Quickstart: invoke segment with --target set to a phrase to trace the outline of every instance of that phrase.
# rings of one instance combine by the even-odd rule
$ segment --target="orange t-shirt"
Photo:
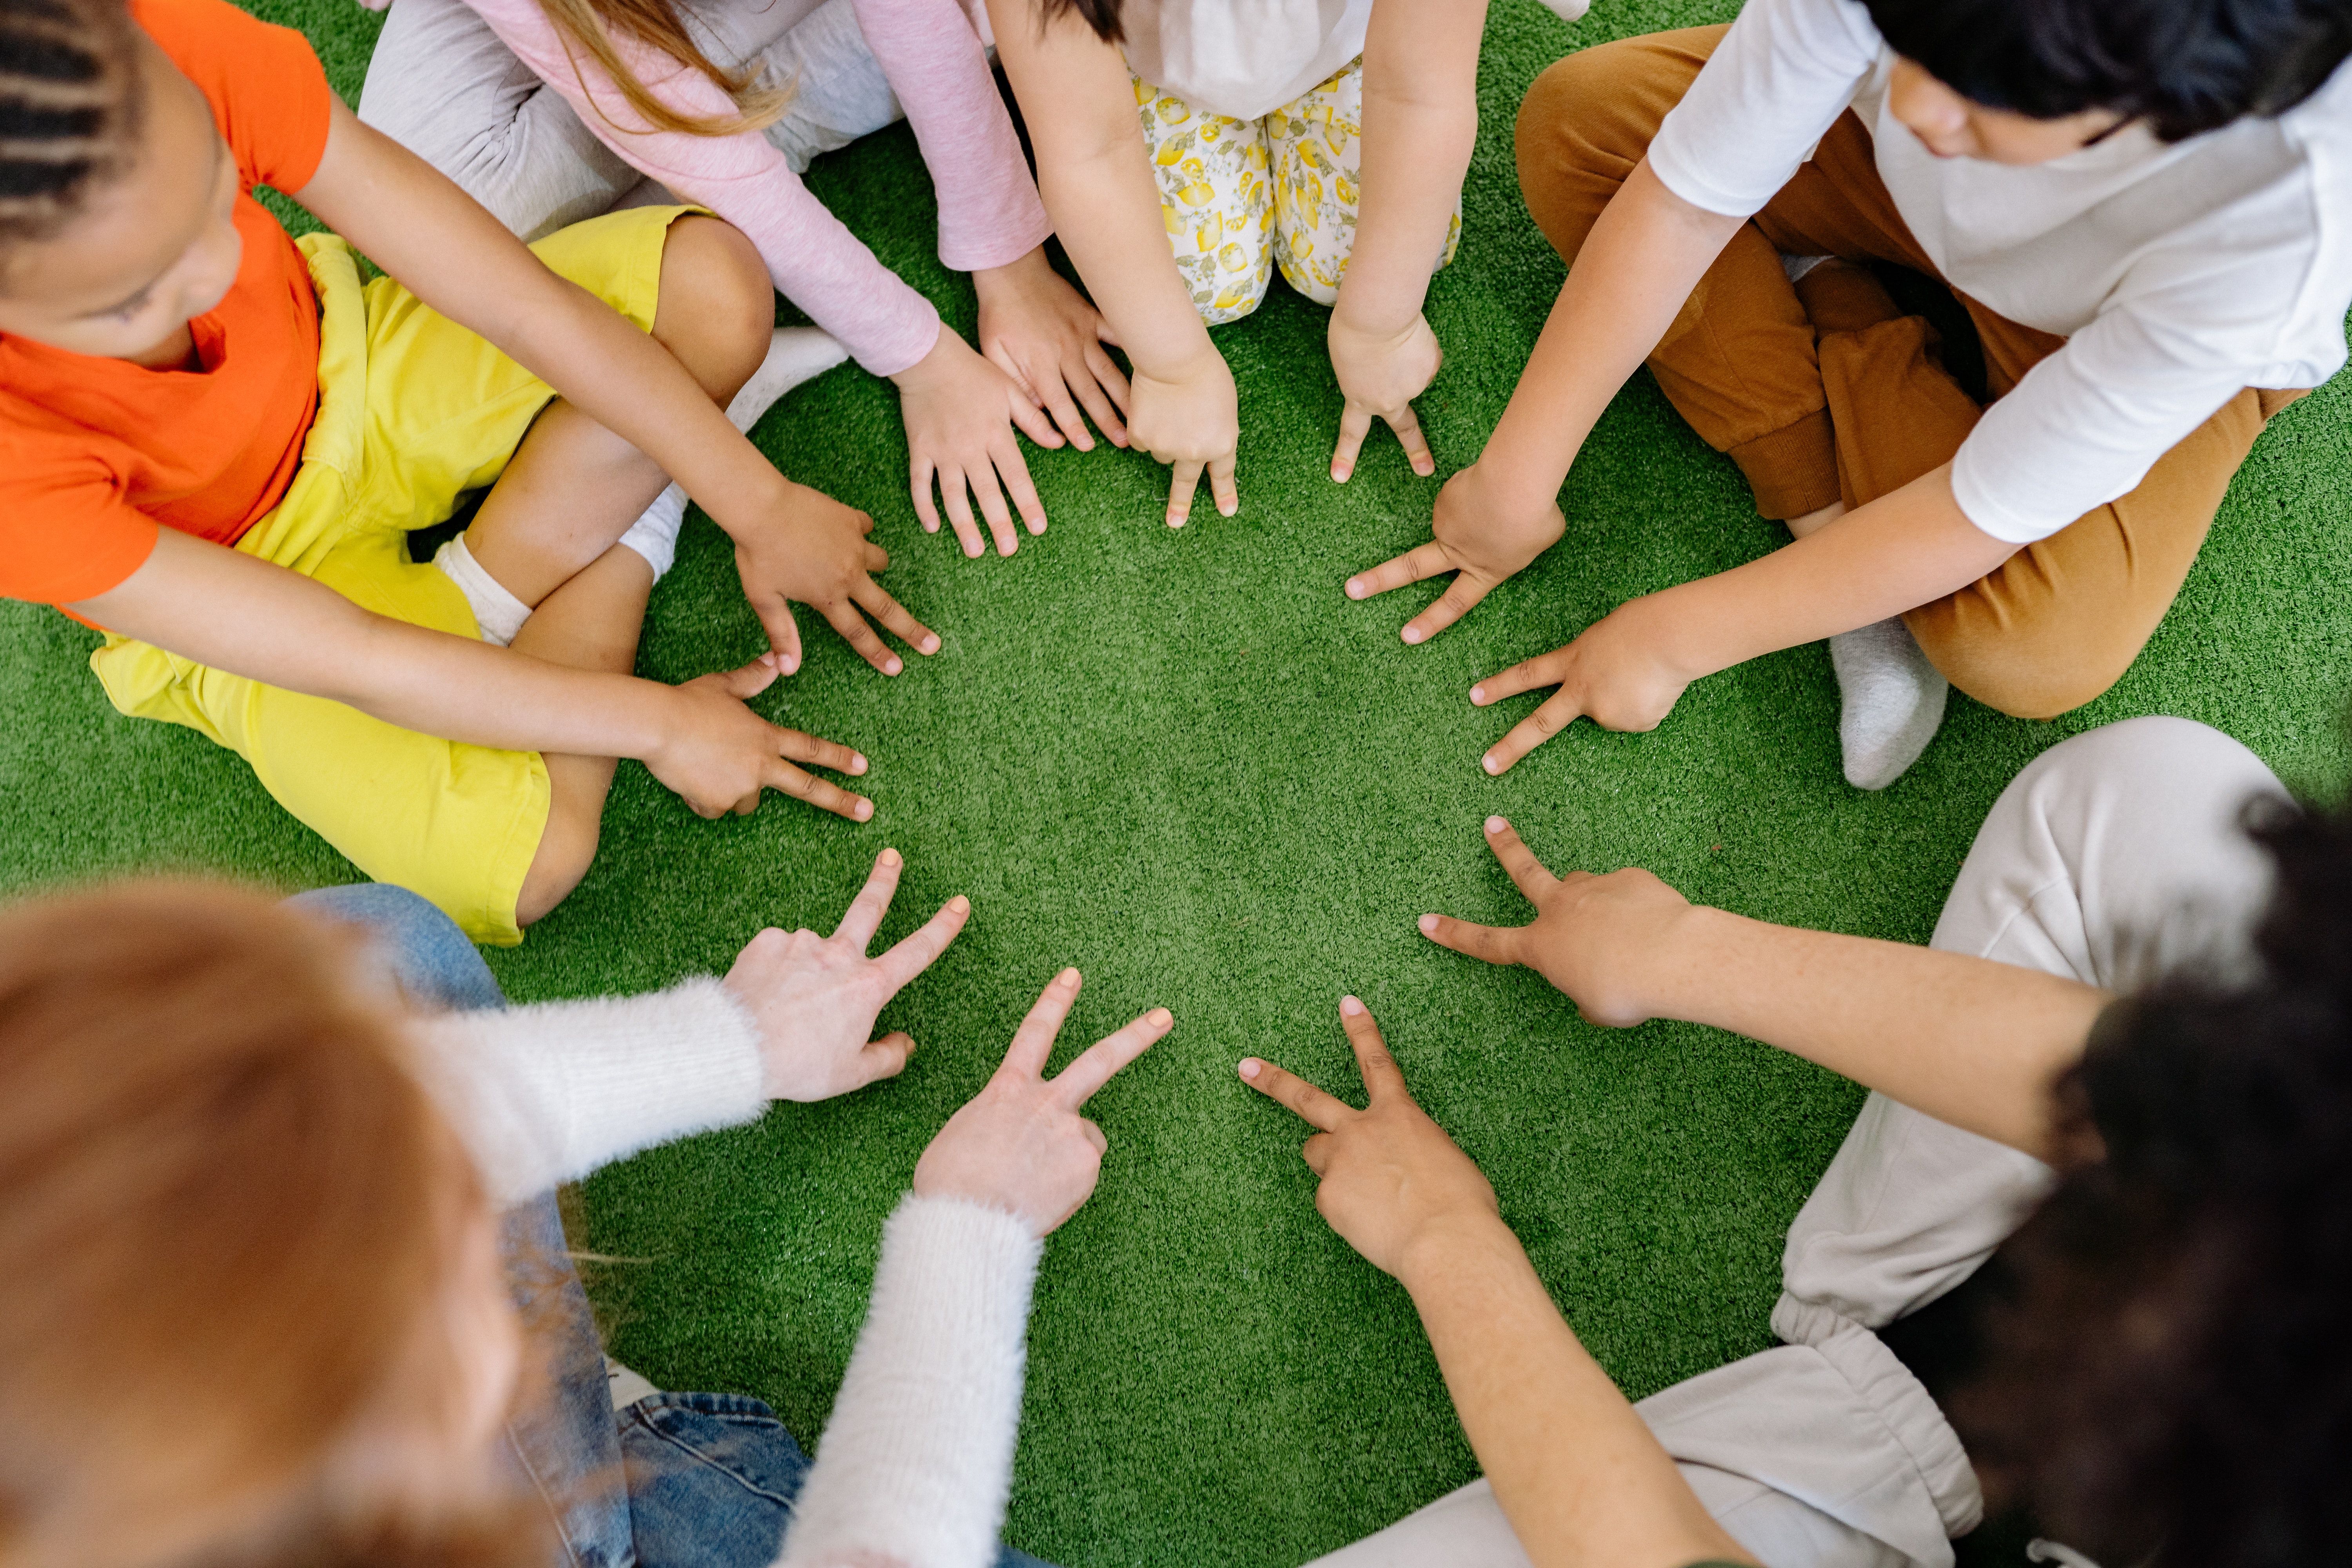
[[[262,23],[224,0],[132,0],[131,16],[205,96],[240,174],[234,219],[244,247],[235,286],[217,307],[190,322],[201,371],[155,370],[0,334],[0,596],[68,604],[114,588],[147,560],[161,525],[218,542],[232,543],[281,499],[296,470],[318,399],[319,308],[303,258],[284,229],[250,193],[256,183],[291,192],[308,184],[325,152],[332,95],[316,55],[300,32]]]

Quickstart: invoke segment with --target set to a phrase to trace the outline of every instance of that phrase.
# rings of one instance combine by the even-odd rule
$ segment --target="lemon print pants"
[[[1260,304],[1276,265],[1294,289],[1326,306],[1336,303],[1358,224],[1363,68],[1360,56],[1330,78],[1255,121],[1207,112],[1136,79],[1139,119],[1160,187],[1163,220],[1177,263],[1196,308],[1210,326],[1245,317]],[[1459,195],[1433,271],[1451,262],[1460,242],[1461,211]]]

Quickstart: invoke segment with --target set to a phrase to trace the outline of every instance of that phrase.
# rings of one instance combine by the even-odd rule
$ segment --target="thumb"
[[[767,605],[759,607],[758,613],[776,658],[775,672],[787,676],[796,674],[803,663],[803,646],[789,602],[778,595]]]
[[[740,668],[717,673],[717,683],[730,696],[740,700],[747,700],[768,689],[777,678],[779,661],[773,653],[765,653]]]
[[[909,1035],[902,1029],[866,1045],[860,1052],[859,1064],[863,1074],[861,1085],[898,1076],[904,1070],[916,1047]]]

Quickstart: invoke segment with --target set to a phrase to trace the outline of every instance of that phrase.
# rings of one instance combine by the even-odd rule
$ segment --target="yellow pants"
[[[320,402],[297,474],[280,504],[254,525],[235,548],[320,582],[376,615],[469,638],[479,634],[464,595],[438,568],[409,560],[406,533],[446,521],[462,493],[494,483],[554,391],[480,337],[432,310],[389,277],[362,284],[352,254],[339,237],[314,235],[301,240],[321,307]],[[90,665],[123,714],[184,724],[243,756],[275,799],[374,879],[412,889],[441,908],[477,941],[507,946],[520,941],[515,905],[550,814],[550,780],[541,755],[460,743],[399,728],[346,706],[197,665],[144,643],[110,635]],[[551,269],[600,297],[644,331],[653,324],[668,226],[688,208],[638,208],[586,220],[531,247]]]
[[[1210,326],[1245,317],[1260,304],[1276,264],[1294,289],[1328,307],[1336,303],[1359,222],[1362,64],[1360,57],[1332,77],[1257,121],[1245,121],[1202,110],[1136,78],[1139,112],[1160,192],[1163,219],[1178,265],[1196,309]],[[1458,195],[1434,271],[1450,263],[1458,247],[1462,216]]]

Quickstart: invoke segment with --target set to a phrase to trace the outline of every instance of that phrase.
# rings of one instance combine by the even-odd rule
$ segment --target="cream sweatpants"
[[[1792,1226],[1784,1252],[1784,1289],[1770,1320],[1782,1344],[1665,1389],[1637,1406],[1711,1512],[1769,1568],[1947,1568],[1954,1560],[1948,1539],[1974,1528],[1983,1508],[1976,1477],[1945,1415],[1874,1332],[1954,1289],[2017,1227],[2051,1183],[2048,1169],[2024,1154],[1941,1123],[1874,1092],[1825,1175]],[[2149,716],[2072,737],[2037,758],[2002,793],[1979,834],[1941,915],[1932,944],[2127,992],[2178,966],[2202,963],[2240,970],[2270,883],[2267,861],[2238,828],[2248,800],[2284,790],[2265,765],[2234,740],[2190,721]],[[1439,1500],[1375,1535],[1318,1561],[1318,1568],[1525,1568],[1528,1562],[1483,1479]]]

